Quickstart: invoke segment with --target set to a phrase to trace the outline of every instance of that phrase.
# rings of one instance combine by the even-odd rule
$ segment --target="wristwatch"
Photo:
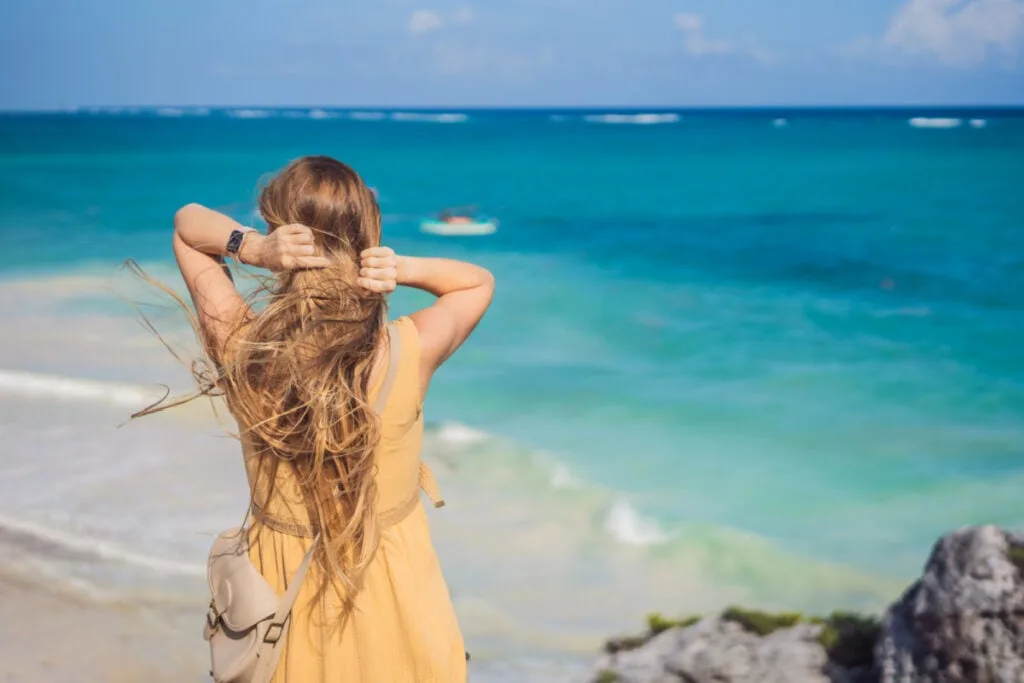
[[[253,228],[243,227],[231,231],[225,250],[227,255],[237,259],[245,237],[247,233],[253,231]]]

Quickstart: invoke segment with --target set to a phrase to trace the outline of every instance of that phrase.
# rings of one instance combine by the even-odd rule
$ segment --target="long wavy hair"
[[[274,482],[280,466],[292,468],[312,525],[318,527],[322,538],[315,557],[327,581],[339,581],[348,604],[362,585],[362,578],[378,547],[379,530],[374,507],[377,492],[373,454],[379,440],[379,420],[368,400],[369,381],[387,325],[386,299],[356,286],[360,252],[381,242],[381,218],[374,194],[351,167],[326,156],[306,156],[292,162],[262,189],[258,207],[271,232],[287,224],[303,224],[313,230],[317,254],[328,257],[332,265],[328,268],[290,271],[268,278],[256,296],[266,302],[265,308],[235,324],[222,348],[208,348],[214,371],[196,372],[200,387],[196,395],[222,394],[239,427],[241,437],[251,445],[258,462],[258,480]],[[141,410],[136,417],[169,406]],[[252,521],[259,526],[259,514]]]

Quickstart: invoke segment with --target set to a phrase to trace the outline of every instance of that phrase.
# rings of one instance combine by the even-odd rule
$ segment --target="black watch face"
[[[241,231],[236,230],[231,233],[228,241],[226,249],[229,254],[237,254],[242,242],[244,235]]]

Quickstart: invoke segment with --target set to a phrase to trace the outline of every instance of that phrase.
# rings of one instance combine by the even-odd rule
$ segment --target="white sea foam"
[[[92,557],[163,573],[190,576],[204,576],[205,568],[201,565],[193,564],[155,557],[132,551],[101,539],[79,535],[55,529],[32,522],[18,519],[0,514],[0,532],[26,537],[33,542],[53,545],[58,549],[70,551]]]
[[[909,125],[916,128],[922,128],[945,129],[959,127],[962,123],[962,119],[958,118],[930,117],[916,117],[909,119]]]
[[[672,113],[641,113],[639,114],[608,114],[588,115],[584,117],[584,120],[590,123],[628,125],[645,125],[668,124],[676,123],[680,121],[680,115]]]
[[[208,108],[200,107],[187,108],[175,107],[162,107],[156,109],[154,113],[159,117],[168,118],[195,117],[201,117],[209,115],[210,111]]]
[[[468,119],[468,115],[461,113],[426,113],[404,112],[392,112],[389,118],[394,121],[403,122],[417,122],[440,123],[465,123]]]
[[[575,489],[581,487],[581,482],[574,477],[566,465],[559,463],[555,467],[549,482],[550,486],[555,489]]]
[[[969,121],[970,126],[974,128],[982,128],[986,126],[988,122],[984,119],[976,118]]]
[[[321,120],[338,118],[339,114],[319,108],[315,108],[307,110],[302,109],[288,110],[282,113],[283,117],[293,119],[304,119]]]
[[[225,112],[229,117],[243,119],[258,119],[267,118],[273,116],[274,112],[263,109],[235,109]]]
[[[384,112],[372,111],[354,111],[348,113],[348,117],[353,120],[360,121],[380,121],[386,119],[388,115]]]
[[[490,435],[483,431],[477,430],[462,424],[455,422],[445,422],[440,425],[437,431],[437,436],[439,440],[452,444],[467,445],[477,444],[490,438]]]
[[[50,375],[8,370],[0,370],[0,392],[11,394],[33,396],[45,396],[63,399],[86,401],[97,401],[135,407],[143,406],[159,397],[154,391],[130,385],[96,381],[55,375]]]
[[[668,536],[655,521],[643,516],[627,501],[623,499],[619,499],[612,504],[605,517],[605,529],[617,540],[623,543],[640,546],[657,544],[668,540]]]

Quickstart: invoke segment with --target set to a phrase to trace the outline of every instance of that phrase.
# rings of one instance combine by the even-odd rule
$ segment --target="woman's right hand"
[[[381,246],[367,249],[360,253],[360,269],[357,284],[361,287],[372,292],[387,294],[394,291],[398,283],[398,257],[392,249],[388,247]]]
[[[282,225],[266,236],[256,232],[247,233],[240,254],[244,263],[267,269],[276,272],[280,272],[292,270],[324,268],[331,264],[328,258],[316,256],[316,248],[312,230],[304,225],[296,224]]]

